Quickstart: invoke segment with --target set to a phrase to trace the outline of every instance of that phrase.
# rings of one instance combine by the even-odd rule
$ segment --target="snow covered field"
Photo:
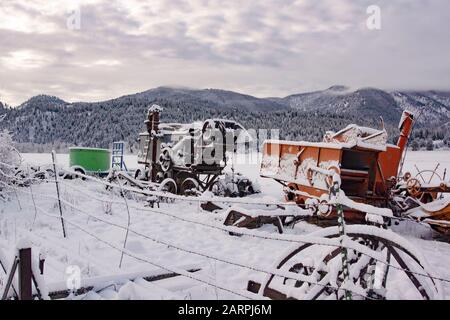
[[[29,188],[18,189],[8,202],[0,202],[0,250],[4,255],[1,259],[11,259],[16,243],[24,237],[31,241],[36,255],[38,250],[46,253],[45,276],[48,285],[59,282],[65,283],[72,275],[73,266],[80,269],[82,279],[103,276],[119,275],[124,273],[159,270],[156,265],[169,267],[169,269],[199,267],[200,271],[195,273],[195,277],[245,295],[248,279],[261,280],[265,273],[252,269],[234,265],[206,257],[216,257],[261,269],[271,269],[276,260],[291,244],[285,242],[246,236],[239,237],[231,236],[226,232],[181,220],[193,220],[206,224],[222,225],[225,215],[208,213],[200,209],[197,202],[176,201],[172,203],[161,203],[160,209],[153,210],[144,206],[144,197],[132,196],[125,200],[117,194],[106,190],[104,185],[92,181],[66,180],[60,183],[63,201],[62,208],[66,223],[67,238],[63,239],[54,183],[40,183],[32,186],[33,199]],[[241,296],[186,277],[178,277],[151,283],[143,281],[128,282],[121,286],[109,286],[99,294],[92,293],[77,297],[81,299],[239,299]],[[425,226],[402,222],[395,230],[420,250],[439,277],[450,279],[450,244],[434,240],[435,233]],[[263,193],[246,198],[261,201],[282,201],[282,187],[276,182],[258,178],[259,164],[241,164],[236,165],[236,170],[259,182]],[[433,169],[439,161],[441,170],[450,169],[450,151],[437,152],[409,152],[404,166],[415,174],[414,163],[421,169]],[[417,292],[405,286],[399,277],[388,284],[388,298],[399,299],[413,299],[418,297]],[[22,154],[25,162],[36,165],[51,163],[50,154]],[[306,235],[321,228],[302,222],[293,229],[286,230],[287,234]],[[125,251],[134,257],[124,256],[121,268],[119,268],[126,230],[117,226],[126,226],[128,221],[127,204],[130,215],[130,230]],[[136,168],[136,156],[127,156],[125,160],[129,169]],[[57,155],[58,165],[68,166],[68,155]],[[445,299],[450,299],[450,283],[443,282]],[[274,226],[264,226],[260,231],[276,235]],[[173,247],[187,248],[202,255],[184,252]],[[263,206],[251,205],[252,210],[264,210]]]

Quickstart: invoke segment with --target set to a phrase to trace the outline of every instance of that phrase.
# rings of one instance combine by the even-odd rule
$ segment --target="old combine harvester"
[[[248,290],[273,299],[389,299],[388,287],[392,274],[396,277],[403,272],[403,278],[411,280],[411,298],[436,299],[442,298],[442,288],[438,278],[433,273],[422,254],[409,242],[386,228],[391,219],[405,219],[428,224],[438,232],[449,234],[450,202],[442,194],[450,192],[450,184],[433,169],[425,176],[426,171],[421,171],[414,177],[409,173],[401,174],[407,143],[413,127],[413,114],[404,111],[399,128],[401,133],[397,145],[387,144],[387,134],[384,129],[378,130],[351,125],[337,133],[328,132],[321,143],[274,141],[265,141],[261,170],[261,177],[274,179],[284,186],[286,202],[298,205],[303,211],[309,210],[314,222],[326,220],[334,222],[337,227],[329,227],[309,235],[315,239],[294,245],[274,263],[274,273],[265,277],[262,281],[249,281]],[[235,213],[227,217],[228,225],[247,226],[261,218]],[[320,238],[336,243],[325,244]],[[353,223],[346,226],[344,221]]]
[[[315,215],[324,219],[336,220],[335,206],[330,203],[330,189],[335,182],[339,183],[340,189],[354,204],[345,208],[345,217],[347,221],[358,222],[366,221],[364,204],[372,206],[373,210],[385,208],[390,209],[396,217],[414,217],[428,223],[434,228],[442,232],[448,232],[449,224],[443,220],[450,221],[450,204],[444,205],[443,193],[450,193],[450,185],[445,180],[445,175],[441,176],[433,169],[425,177],[426,171],[419,171],[415,177],[408,173],[402,174],[402,168],[409,137],[411,133],[414,119],[412,114],[405,111],[399,124],[400,135],[397,145],[387,144],[387,133],[385,129],[379,130],[351,125],[337,133],[328,132],[321,143],[279,141],[265,141],[261,170],[261,177],[274,179],[284,186],[285,197],[287,201],[296,203],[301,207],[313,209]],[[415,213],[422,212],[420,216]]]
[[[121,177],[126,179],[130,183],[143,189],[148,188],[188,196],[195,196],[205,191],[212,191],[215,195],[233,197],[242,197],[256,192],[250,180],[238,173],[223,173],[228,161],[228,154],[234,152],[238,143],[246,143],[251,139],[246,130],[238,123],[233,121],[220,119],[208,120],[202,123],[183,124],[177,123],[160,123],[160,115],[162,108],[154,104],[148,111],[146,122],[147,131],[139,134],[139,145],[138,162],[140,166],[135,172],[134,178],[122,173]]]

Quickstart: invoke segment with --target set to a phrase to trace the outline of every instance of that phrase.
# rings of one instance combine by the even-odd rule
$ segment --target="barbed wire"
[[[74,227],[89,235],[97,240],[118,251],[125,255],[135,259],[142,262],[147,263],[156,267],[167,271],[173,273],[179,274],[183,276],[191,279],[208,285],[227,292],[240,296],[240,297],[252,300],[256,298],[256,295],[241,293],[229,288],[225,285],[218,284],[212,281],[203,279],[202,277],[197,276],[182,269],[164,266],[164,265],[156,263],[139,255],[132,253],[128,250],[121,247],[101,238],[70,220],[65,217],[64,216],[64,220]],[[59,219],[59,216],[50,214],[46,211],[38,206],[38,210],[46,216]]]
[[[170,213],[159,210],[134,206],[130,205],[133,208],[142,211],[148,211],[168,216],[185,222],[192,223],[200,225],[211,228],[218,229],[223,231],[230,232],[242,235],[246,235],[252,237],[264,239],[285,241],[289,242],[304,243],[312,243],[324,245],[329,245],[334,246],[330,243],[322,243],[317,239],[312,239],[308,236],[303,239],[302,240],[302,236],[296,235],[294,240],[286,237],[282,237],[282,238],[269,235],[263,236],[256,234],[252,232],[245,232],[242,228],[221,226],[208,224],[197,221],[184,218],[178,216]],[[120,205],[124,205],[123,201],[118,200],[104,199],[96,197],[75,186],[64,181],[61,182],[68,187],[73,189],[85,195],[91,199],[101,202],[108,203],[115,203]],[[291,216],[296,216],[295,214],[288,214]],[[409,221],[415,222],[415,220],[406,220]],[[43,197],[49,196],[41,194]],[[49,182],[54,182],[53,180],[49,180]],[[302,216],[304,215],[297,215]]]
[[[304,241],[287,239],[282,239],[278,238],[276,239],[272,237],[266,237],[258,236],[254,234],[246,234],[243,232],[239,231],[236,233],[242,233],[240,234],[252,236],[265,239],[285,241],[294,242],[301,242],[305,243]],[[442,278],[435,277],[428,275],[415,272],[403,269],[404,268],[399,268],[389,264],[390,266],[406,272],[414,273],[425,277],[434,279],[442,281],[450,282],[450,280]],[[206,227],[212,227],[226,231],[231,232],[236,232],[236,230],[232,230],[223,228],[223,227],[219,228],[218,226],[213,226],[206,224],[186,219],[183,219],[187,222],[200,224]],[[159,212],[153,209],[148,209],[148,211],[155,211],[153,212],[169,215],[165,212],[159,211]],[[372,257],[383,263],[385,261]],[[124,227],[116,224],[117,227],[126,228]],[[308,239],[308,243],[311,243],[311,239]],[[99,219],[97,216],[93,216],[94,218]],[[139,210],[144,210],[141,208],[136,208]],[[148,240],[158,241],[154,239],[150,239]],[[177,216],[170,215],[175,218]],[[321,243],[317,243],[317,244],[325,245]],[[71,205],[70,202],[66,204]],[[165,245],[172,246],[172,245],[165,244]],[[75,209],[79,209],[76,206]],[[103,199],[99,201],[104,201]],[[108,223],[110,222],[102,221]],[[258,272],[263,272],[262,270]],[[367,254],[362,252],[360,253]],[[74,173],[77,174],[79,173]],[[134,190],[129,190],[132,191]],[[254,270],[257,271],[259,270]]]
[[[239,230],[216,226],[214,228],[229,232],[238,233],[245,235],[253,236],[256,238],[281,241],[300,243],[307,244],[312,244],[328,246],[332,246],[338,248],[342,246],[339,240],[337,240],[295,235],[296,239],[290,239],[278,237],[264,237]],[[450,283],[450,279],[441,278],[426,274],[404,269],[388,263],[378,257],[378,253],[370,254],[372,250],[354,241],[347,237],[347,241],[345,243],[348,249],[356,250],[362,254],[374,259],[395,269],[432,279]],[[165,245],[187,252],[185,249],[179,248],[162,240],[157,240],[131,229],[129,230],[135,234],[156,242],[159,242]],[[103,222],[108,224],[109,222],[102,219],[94,215],[90,215],[94,218],[98,219]],[[112,223],[111,225],[124,229],[126,229],[126,227]],[[220,260],[220,258],[209,257],[209,258],[220,261]],[[200,223],[202,226],[211,227],[210,225]],[[283,276],[289,279],[289,276],[276,274],[274,275]],[[292,279],[309,282],[306,280],[290,278]],[[191,253],[202,255],[200,253],[192,252],[188,252]],[[233,264],[233,263],[225,261],[221,261],[222,262]],[[87,215],[88,213],[77,210]],[[266,272],[259,270],[255,270],[253,271]],[[193,223],[195,222],[187,221]]]
[[[139,236],[160,244],[188,253],[201,256],[210,259],[248,269],[254,271],[264,273],[270,275],[274,275],[303,282],[337,290],[341,290],[341,288],[330,285],[324,285],[310,279],[310,276],[306,276],[290,272],[283,272],[271,270],[267,270],[258,267],[246,265],[242,263],[228,260],[202,252],[195,251],[187,248],[182,248],[181,246],[162,240],[153,238],[140,232],[115,223],[111,222],[89,213],[74,206],[69,202],[61,198],[61,202],[71,207],[77,211],[89,216],[104,223],[129,231]],[[367,299],[373,299],[358,292],[353,292],[354,294]],[[40,195],[56,200],[58,198],[47,195]],[[49,215],[53,217],[61,219],[61,216]],[[67,217],[63,217],[64,221],[70,221]],[[38,207],[42,212],[42,208]],[[71,222],[72,226],[75,223]]]
[[[238,228],[214,226],[202,223],[198,223],[201,225],[229,232],[238,233],[257,238],[290,242],[303,243],[308,243],[327,246],[340,247],[339,241],[333,241],[332,239],[318,238],[315,239],[309,236],[294,235],[295,239],[291,239],[284,237],[264,236],[240,230],[235,230]],[[408,273],[417,275],[436,280],[450,283],[450,280],[444,278],[409,270],[393,265],[379,258],[376,253],[371,255],[370,251],[374,251],[351,240],[350,243],[355,246],[349,246],[349,241],[345,242],[349,249],[355,250],[395,269]],[[126,230],[126,227],[105,220],[86,212],[66,201],[61,200],[67,205],[80,212],[103,222]],[[175,216],[166,212],[158,211],[154,209],[147,209],[154,212],[164,214],[174,217]],[[58,199],[55,197],[41,194],[41,196],[51,198],[55,200]],[[133,230],[129,230],[134,234],[144,236]],[[321,285],[315,282],[309,282],[305,280],[299,280],[313,284]],[[192,223],[197,223],[194,221],[183,219],[187,222]],[[176,247],[170,244],[165,243],[163,244],[174,248]],[[129,206],[142,211],[144,209],[131,206]],[[220,261],[220,258],[216,259],[213,257],[208,257]],[[277,275],[280,276],[284,276],[289,279],[289,276],[283,275]],[[258,270],[253,270],[256,271],[266,273],[266,272]],[[331,288],[340,290],[339,288],[335,288],[331,287]],[[154,239],[148,239],[156,242]],[[99,201],[107,201],[105,200],[96,200]],[[176,248],[182,251],[183,249]],[[196,253],[186,251],[189,253]]]
[[[253,237],[258,238],[291,242],[304,243],[309,243],[319,245],[331,246],[336,247],[340,247],[339,241],[332,241],[332,239],[318,238],[314,239],[309,236],[300,236],[298,235],[294,236],[298,239],[285,239],[284,237],[262,236],[228,227],[223,227],[215,226],[216,230],[218,228],[228,232],[239,233]],[[352,241],[351,243],[355,245],[354,247],[349,246],[348,248],[357,251],[374,259],[395,269],[405,272],[418,275],[432,279],[441,281],[446,282],[450,282],[449,279],[442,278],[409,270],[404,269],[388,263],[381,259],[375,254],[371,254],[370,251],[373,251],[364,246],[360,245],[357,243]],[[65,204],[80,212],[85,214],[90,215],[90,214],[74,206],[70,203],[64,200],[63,201]],[[95,219],[103,221],[105,223],[109,223],[109,222],[102,219],[97,216],[91,215]],[[40,196],[51,198],[55,200],[58,198],[52,196],[40,194]],[[110,223],[115,226],[126,230],[126,227],[112,223]],[[194,223],[196,222],[185,220],[188,222]],[[206,224],[203,225],[206,227],[211,227]],[[168,216],[170,214],[164,213]],[[134,230],[131,231],[136,234]],[[349,245],[348,241],[346,245]],[[152,209],[148,209],[149,211]]]
[[[308,240],[302,240],[300,235],[296,235],[292,238],[284,235],[274,236],[270,234],[265,235],[260,231],[250,232],[252,231],[246,231],[242,228],[230,226],[223,226],[215,224],[211,224],[195,220],[184,218],[166,211],[158,210],[153,208],[130,205],[130,207],[139,211],[151,212],[167,216],[174,219],[188,223],[192,223],[206,227],[232,233],[238,235],[242,235],[267,240],[275,240],[296,243],[309,243],[315,240],[308,237]],[[96,197],[73,185],[65,182],[63,182],[64,185],[77,191],[94,200],[101,202],[108,202],[123,205],[123,202],[119,200],[104,199]],[[422,225],[428,225],[419,221],[404,218],[402,221],[408,221],[418,223]],[[302,217],[303,215],[288,214],[291,216]],[[328,245],[332,246],[334,244],[327,244],[321,243],[324,245]]]

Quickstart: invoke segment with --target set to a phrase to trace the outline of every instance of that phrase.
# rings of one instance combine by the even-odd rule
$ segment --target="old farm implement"
[[[442,288],[439,279],[432,273],[423,256],[409,243],[391,231],[372,226],[354,225],[346,227],[345,246],[327,246],[310,243],[292,246],[274,265],[274,273],[265,277],[261,282],[251,280],[248,284],[248,290],[272,299],[305,299],[310,300],[339,299],[386,299],[390,297],[387,291],[392,276],[404,278],[405,290],[409,290],[411,299],[442,299]],[[322,237],[330,241],[342,238],[342,234],[337,227],[330,227],[308,235],[314,237]],[[279,275],[284,272],[296,273],[298,277]]]
[[[160,123],[160,115],[162,108],[156,105],[149,108],[146,123],[147,131],[139,134],[139,144],[138,162],[140,166],[135,172],[134,177],[124,174],[120,174],[127,182],[140,188],[149,188],[187,196],[195,196],[205,191],[211,191],[217,196],[240,197],[256,192],[249,179],[238,173],[224,173],[225,168],[228,162],[228,154],[235,152],[238,143],[247,143],[251,138],[247,132],[239,123],[229,120],[213,119],[202,122],[188,124],[172,123]]]
[[[400,135],[397,145],[387,144],[387,133],[384,129],[379,130],[351,125],[337,133],[327,132],[322,143],[279,141],[265,141],[261,170],[261,177],[274,179],[284,186],[285,197],[288,202],[294,202],[300,206],[313,210],[315,215],[323,219],[336,220],[335,206],[330,203],[330,189],[334,182],[339,182],[341,190],[351,201],[351,205],[345,207],[345,219],[354,222],[362,222],[366,220],[367,204],[374,209],[390,209],[396,217],[415,217],[442,232],[448,232],[448,226],[450,206],[441,195],[450,192],[449,183],[445,181],[445,174],[441,176],[435,170],[427,171],[419,171],[415,177],[409,173],[401,174],[403,161],[414,119],[412,114],[405,110],[400,123]],[[420,211],[421,215],[415,214]]]
[[[274,224],[281,234],[284,226],[293,225],[299,220],[320,221],[326,220],[336,225],[308,235],[313,238],[317,237],[331,241],[306,240],[294,245],[285,252],[273,266],[273,273],[262,279],[249,281],[247,290],[272,299],[389,299],[388,289],[392,277],[402,277],[410,282],[412,298],[434,299],[443,297],[440,280],[434,276],[421,253],[410,244],[392,231],[386,229],[392,219],[408,220],[426,223],[436,230],[444,233],[448,232],[449,211],[450,205],[442,194],[450,192],[449,185],[445,180],[445,175],[437,172],[438,167],[430,171],[418,171],[414,177],[411,173],[400,174],[414,120],[412,114],[405,112],[402,117],[399,128],[401,132],[397,145],[387,144],[387,133],[385,129],[379,130],[352,125],[336,133],[328,132],[321,143],[274,141],[265,141],[261,170],[261,177],[274,179],[284,186],[286,206],[279,205],[270,213],[256,212],[239,208],[230,208],[226,213],[224,225],[252,229],[258,228],[265,224]],[[346,227],[345,221],[353,224]],[[292,210],[294,203],[298,210]]]

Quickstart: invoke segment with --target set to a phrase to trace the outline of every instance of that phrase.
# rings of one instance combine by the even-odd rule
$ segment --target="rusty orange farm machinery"
[[[265,141],[261,169],[261,177],[274,179],[283,185],[286,201],[297,203],[300,207],[312,209],[314,215],[321,219],[336,220],[336,207],[329,203],[330,189],[335,182],[339,182],[340,190],[354,204],[344,208],[346,220],[353,222],[365,222],[366,216],[365,205],[371,205],[376,212],[378,208],[391,210],[394,218],[410,218],[427,223],[434,229],[443,233],[448,233],[450,224],[450,203],[442,195],[450,192],[450,183],[445,180],[445,171],[443,175],[437,172],[439,166],[431,170],[418,171],[414,177],[410,172],[402,173],[404,159],[409,137],[412,131],[414,116],[405,110],[399,126],[400,136],[396,145],[387,144],[387,131],[351,125],[337,133],[328,132],[321,143],[279,141]]]
[[[387,131],[351,125],[338,132],[328,132],[321,143],[281,141],[267,140],[264,145],[260,175],[264,178],[274,179],[284,187],[286,205],[297,205],[298,210],[290,210],[272,215],[257,215],[237,210],[230,210],[224,224],[236,227],[257,228],[266,223],[274,224],[281,232],[284,226],[305,219],[316,223],[331,222],[338,227],[329,227],[307,236],[336,240],[332,246],[324,242],[311,240],[292,245],[273,266],[275,272],[259,281],[249,281],[248,290],[272,299],[385,299],[389,297],[387,293],[389,273],[403,272],[417,292],[417,298],[431,299],[442,297],[440,279],[434,276],[421,253],[394,232],[387,229],[392,220],[409,220],[427,224],[439,233],[448,234],[450,223],[450,202],[443,195],[450,192],[450,184],[445,179],[445,175],[437,172],[439,166],[430,171],[417,169],[417,176],[402,172],[405,155],[414,120],[413,115],[405,110],[399,124],[400,136],[397,145],[387,144]],[[298,277],[281,275],[284,272],[295,273]]]

